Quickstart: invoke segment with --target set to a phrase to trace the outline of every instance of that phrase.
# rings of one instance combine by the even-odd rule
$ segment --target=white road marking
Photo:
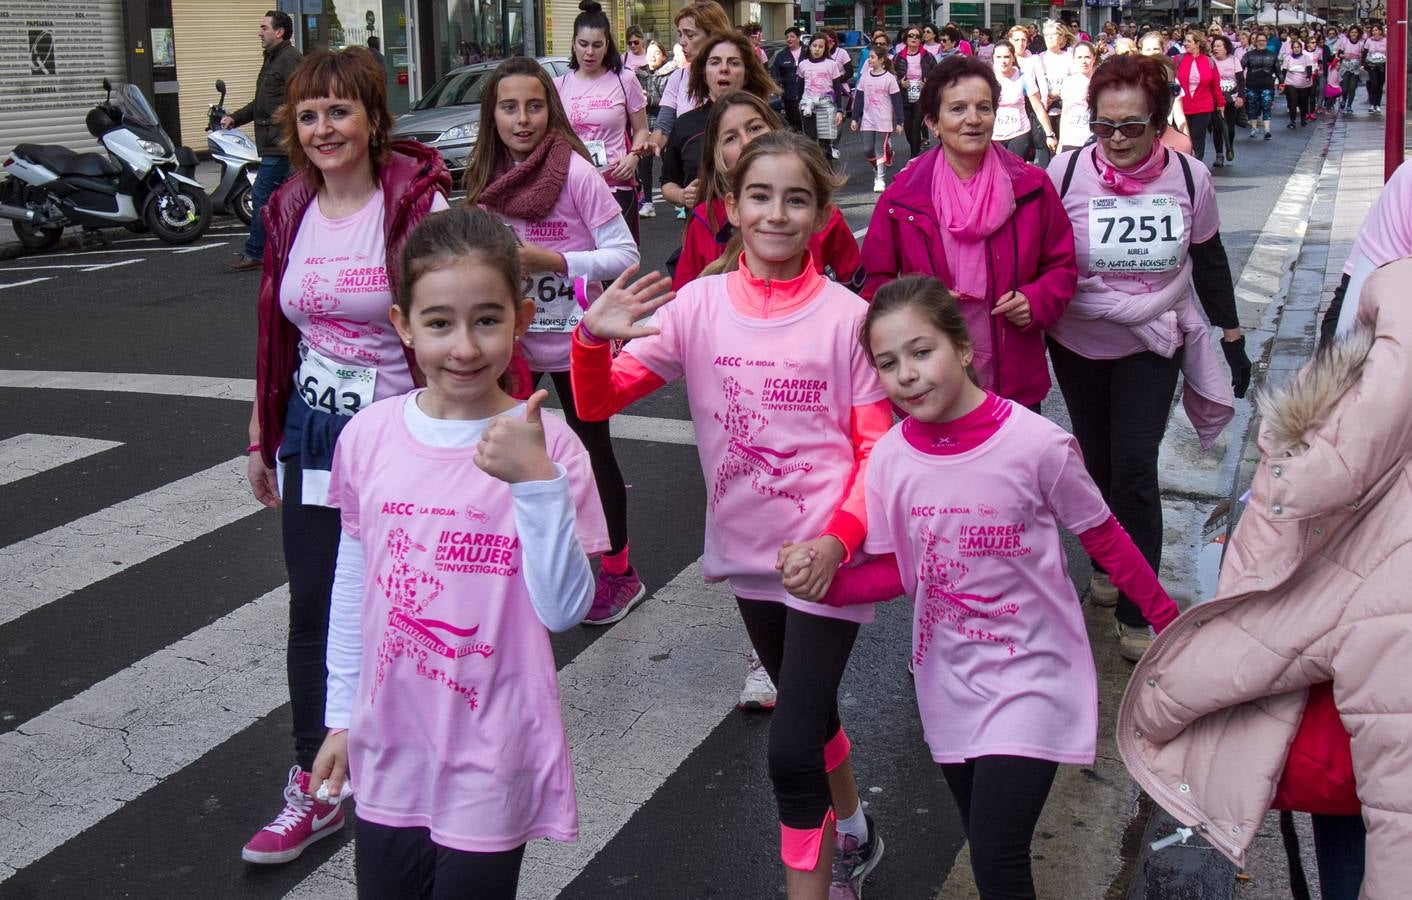
[[[0,549],[0,583],[6,586],[0,597],[0,626],[38,608],[259,511],[246,479],[248,458],[243,455]]]
[[[175,245],[159,244],[160,245],[137,247],[98,249],[91,249],[50,253],[45,254],[46,258],[83,256],[114,253],[149,252],[167,251],[180,252]],[[219,246],[225,246],[225,243],[215,243],[187,249],[206,249]]]
[[[679,574],[634,613],[610,629],[559,672],[561,703],[574,766],[581,835],[577,845],[535,840],[527,849],[517,895],[524,900],[548,900],[557,896],[611,840],[733,708],[747,643],[729,587],[703,584],[699,559]],[[286,896],[300,900],[354,896],[353,854],[350,844],[307,877]]]
[[[182,249],[174,250],[173,254],[184,254],[197,252],[220,247],[226,247],[230,245],[230,241],[224,241],[196,246],[188,247]]]
[[[24,433],[0,441],[0,485],[4,485],[123,445],[119,442],[70,436]]]
[[[852,232],[853,236],[857,239],[861,239],[865,236],[868,229],[866,225],[863,228],[857,229]]]
[[[6,838],[0,844],[0,882],[79,834],[288,701],[284,661],[287,620],[287,586],[282,586],[110,677],[0,737],[0,816]],[[53,647],[56,660],[73,648]]]
[[[92,272],[135,264],[142,262],[141,258],[110,263],[94,265],[80,269],[81,272]]]
[[[33,278],[19,282],[0,285],[0,290],[8,289],[30,285],[50,280],[52,280],[52,276]]]
[[[41,265],[29,266],[9,266],[0,268],[0,272],[23,271],[70,270],[90,270],[96,266],[91,263],[76,264]],[[139,259],[126,261],[129,263],[142,261]]]

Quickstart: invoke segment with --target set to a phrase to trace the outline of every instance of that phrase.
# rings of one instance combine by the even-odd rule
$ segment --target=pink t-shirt
[[[1316,55],[1304,52],[1297,56],[1291,55],[1286,62],[1285,81],[1287,87],[1300,88],[1310,87],[1313,83],[1313,73],[1317,73],[1320,63]]]
[[[340,219],[330,219],[321,212],[317,199],[309,204],[297,229],[285,273],[280,282],[280,302],[284,316],[299,329],[304,344],[335,363],[376,371],[373,400],[399,395],[411,389],[413,382],[401,342],[388,316],[393,299],[386,269],[385,202],[383,191],[379,188],[360,211]],[[432,211],[447,209],[446,200],[439,195],[433,200]]]
[[[900,87],[895,76],[890,72],[875,74],[870,70],[863,73],[858,84],[858,88],[862,95],[864,104],[860,128],[865,131],[882,132],[891,132],[896,124],[893,120],[893,109],[891,96],[900,93]]]
[[[1087,94],[1091,78],[1074,71],[1065,78],[1061,90],[1062,109],[1060,115],[1059,144],[1061,148],[1082,146],[1090,136],[1089,126],[1091,115]]]
[[[905,67],[904,80],[913,81],[920,81],[922,77],[922,58],[920,53],[914,54],[898,55],[897,58],[905,60]]]
[[[638,80],[628,69],[616,74],[606,71],[591,79],[580,78],[574,71],[564,73],[555,82],[560,99],[573,129],[596,157],[597,143],[601,143],[602,169],[610,185],[616,189],[631,190],[635,183],[635,177],[624,180],[609,178],[605,171],[618,163],[631,147],[629,116],[646,108],[646,97]]]
[[[1385,185],[1369,211],[1355,239],[1353,251],[1343,269],[1343,274],[1353,275],[1356,260],[1361,254],[1375,267],[1412,255],[1412,159],[1400,164]],[[1344,300],[1356,304],[1359,298],[1354,297]]]
[[[685,376],[689,405],[708,494],[703,569],[708,581],[728,580],[738,597],[779,602],[815,615],[865,622],[873,620],[873,606],[832,608],[796,599],[783,590],[775,565],[782,540],[807,541],[820,535],[841,503],[855,465],[851,433],[852,408],[882,400],[884,393],[856,337],[867,307],[851,290],[824,280],[817,296],[789,315],[768,319],[748,318],[735,309],[727,293],[729,279],[744,277],[733,272],[690,281],[653,319],[661,333],[629,342],[624,351],[668,383]]]
[[[645,52],[639,53],[628,52],[622,55],[622,64],[627,71],[635,72],[640,68],[647,64],[647,56]]]
[[[360,540],[368,568],[361,628],[363,657],[349,734],[349,763],[361,817],[390,827],[427,827],[435,843],[461,851],[499,852],[540,837],[573,842],[578,832],[572,768],[561,718],[555,663],[547,631],[533,610],[524,579],[509,487],[474,465],[475,448],[437,448],[418,442],[405,427],[403,407],[416,393],[378,403],[354,418],[338,438],[329,495],[338,500],[344,532]],[[576,533],[586,553],[607,550],[607,533],[586,450],[565,423],[548,413],[543,418],[548,456],[566,469],[575,501]]]
[[[797,68],[797,75],[803,82],[803,98],[807,100],[816,100],[834,97],[834,81],[842,75],[843,70],[836,60],[829,58],[822,60],[801,60]]]
[[[606,224],[622,212],[607,184],[592,164],[577,153],[572,153],[565,186],[550,213],[542,220],[533,222],[502,216],[520,240],[537,244],[547,249],[561,252],[593,250],[596,246],[591,230]],[[582,318],[583,309],[577,301],[569,277],[553,273],[525,273],[529,294],[537,301],[536,317],[530,331],[519,342],[527,362],[533,372],[559,372],[568,370],[572,330]],[[585,286],[589,304],[604,290],[600,282],[589,280]]]
[[[1059,526],[1077,534],[1105,523],[1111,514],[1086,471],[1074,439],[1053,423],[1010,401],[1010,417],[991,438],[970,452],[936,456],[912,445],[905,436],[906,420],[889,431],[874,447],[866,477],[869,532],[863,549],[872,554],[896,553],[902,583],[914,603],[912,661],[923,732],[935,762],[952,763],[982,755],[1016,755],[1082,765],[1094,759],[1097,723],[1096,677],[1081,605],[1068,575]]]
[[[1237,76],[1241,69],[1240,60],[1234,56],[1229,56],[1223,59],[1213,59],[1217,70],[1220,88],[1225,93],[1229,94],[1235,91],[1237,84]]]
[[[1080,278],[1097,275],[1108,285],[1122,285],[1126,294],[1155,293],[1175,279],[1189,277],[1185,267],[1191,243],[1205,243],[1219,231],[1220,220],[1209,172],[1204,165],[1190,165],[1195,197],[1193,205],[1176,151],[1168,151],[1165,169],[1138,194],[1123,197],[1102,184],[1095,165],[1093,146],[1069,152],[1081,154],[1068,190],[1061,200],[1074,227],[1076,258]],[[1066,313],[1045,332],[1071,351],[1092,359],[1116,359],[1147,349],[1127,325],[1109,320],[1081,319]],[[1069,160],[1068,153],[1057,155],[1047,169],[1056,190],[1060,190]]]
[[[992,139],[996,141],[1006,141],[1022,136],[1030,131],[1030,121],[1028,113],[1029,95],[1036,89],[1028,77],[1022,74],[1019,69],[1015,69],[1009,78],[997,71],[996,75],[1001,87],[1000,100],[996,110]]]
[[[663,89],[660,106],[675,109],[678,117],[698,107],[698,102],[690,93],[688,87],[689,65],[675,69],[669,75]]]
[[[1069,49],[1056,52],[1047,50],[1037,55],[1043,69],[1046,81],[1052,91],[1062,87],[1063,81],[1073,69],[1073,57]]]

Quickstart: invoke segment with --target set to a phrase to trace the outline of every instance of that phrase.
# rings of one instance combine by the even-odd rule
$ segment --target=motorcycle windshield
[[[156,128],[159,124],[155,113],[142,93],[135,85],[126,84],[119,91],[115,103],[123,112],[125,121],[131,124]]]

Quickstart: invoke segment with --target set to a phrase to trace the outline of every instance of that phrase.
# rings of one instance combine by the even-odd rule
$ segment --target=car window
[[[481,69],[464,72],[452,72],[440,79],[416,105],[415,109],[428,109],[479,103],[484,84],[493,70]]]

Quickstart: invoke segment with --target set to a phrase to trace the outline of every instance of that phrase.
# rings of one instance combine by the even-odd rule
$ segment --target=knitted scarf
[[[526,221],[538,221],[548,215],[562,193],[568,172],[571,156],[575,151],[571,144],[556,132],[549,131],[539,145],[525,160],[518,164],[506,160],[478,199],[479,204],[487,209],[509,217]]]

